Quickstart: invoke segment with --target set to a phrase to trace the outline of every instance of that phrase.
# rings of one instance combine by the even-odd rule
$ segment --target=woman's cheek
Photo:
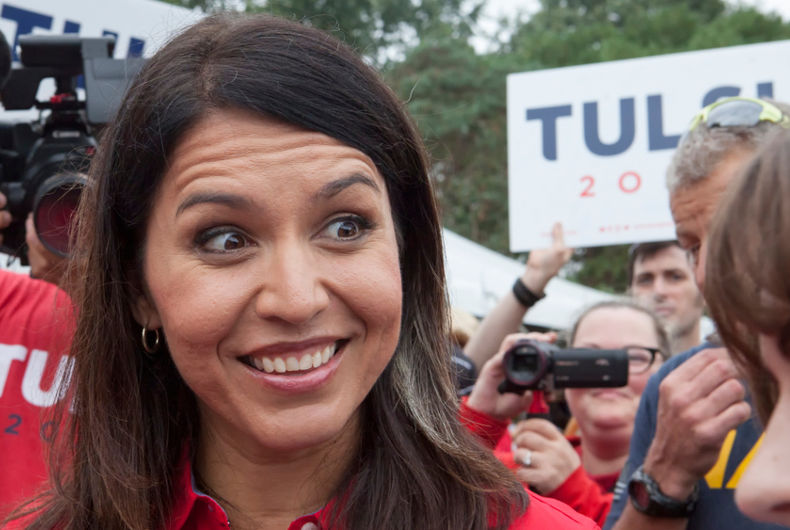
[[[638,399],[642,394],[644,390],[649,379],[653,372],[649,371],[646,373],[633,375],[629,375],[629,381],[628,386],[637,398]]]

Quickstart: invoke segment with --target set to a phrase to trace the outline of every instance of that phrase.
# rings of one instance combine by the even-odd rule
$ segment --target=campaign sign
[[[772,42],[513,74],[507,80],[510,248],[515,252],[550,246],[552,223],[562,221],[568,246],[585,247],[675,238],[665,181],[666,170],[676,145],[698,109],[725,96],[769,97],[790,102],[790,69],[785,67],[790,59],[790,41]]]

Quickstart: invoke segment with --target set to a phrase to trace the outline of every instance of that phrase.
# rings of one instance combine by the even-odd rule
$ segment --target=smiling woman
[[[118,115],[104,135],[81,207],[72,277],[79,321],[71,353],[76,358],[68,410],[60,408],[52,461],[52,489],[18,512],[11,526],[74,529],[322,528],[327,529],[592,528],[567,510],[529,495],[458,423],[447,334],[440,227],[422,144],[401,104],[371,69],[341,43],[317,30],[270,17],[210,16],[172,40],[149,61],[127,94]]]

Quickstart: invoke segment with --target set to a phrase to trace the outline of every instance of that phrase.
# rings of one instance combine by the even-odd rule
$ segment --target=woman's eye
[[[201,250],[214,253],[221,253],[232,252],[243,248],[249,245],[249,242],[245,236],[238,231],[227,228],[219,228],[215,229],[211,229],[199,235],[196,241]]]
[[[329,236],[335,239],[342,240],[352,240],[361,236],[363,232],[371,227],[371,223],[362,217],[356,216],[350,216],[337,219],[333,221],[327,226],[326,231]]]

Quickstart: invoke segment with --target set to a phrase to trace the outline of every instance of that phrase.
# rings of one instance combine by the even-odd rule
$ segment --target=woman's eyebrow
[[[333,197],[349,187],[356,184],[362,184],[370,187],[378,193],[382,192],[374,180],[363,174],[359,173],[354,173],[346,177],[335,180],[324,185],[313,197],[317,200],[325,200]]]
[[[179,205],[176,212],[176,216],[180,215],[182,212],[191,207],[199,204],[208,203],[219,204],[238,209],[248,208],[252,206],[251,201],[245,197],[234,194],[219,192],[204,192],[202,193],[196,193],[189,196]]]

